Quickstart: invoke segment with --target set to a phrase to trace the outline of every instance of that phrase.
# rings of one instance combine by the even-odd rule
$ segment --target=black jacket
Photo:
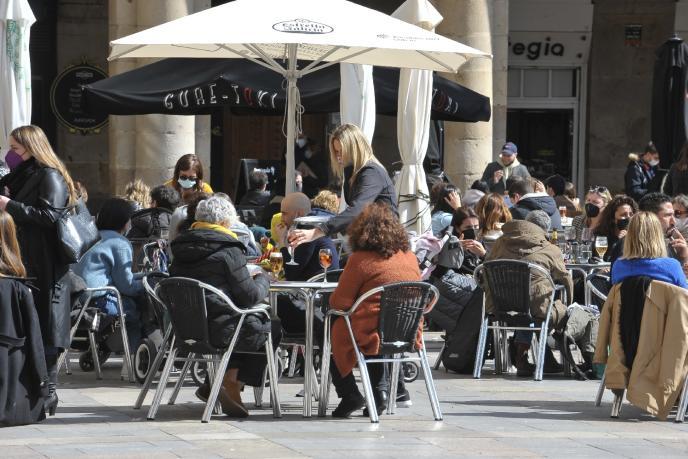
[[[665,183],[663,189],[664,193],[670,196],[675,196],[679,194],[688,194],[688,170],[684,171],[678,170],[676,164],[672,164],[667,174]]]
[[[528,213],[534,210],[543,210],[550,216],[551,222],[551,229],[562,230],[561,219],[556,202],[551,196],[545,195],[537,195],[535,196],[525,195],[525,197],[521,198],[516,205],[510,208],[510,211],[513,219],[518,220],[525,220]]]
[[[47,394],[47,372],[40,327],[35,309],[32,293],[23,283],[16,279],[0,278],[0,426],[11,426],[35,423],[45,419],[44,408],[44,399]]]
[[[353,182],[349,187],[349,180],[345,175],[345,197],[348,207],[328,222],[325,226],[326,234],[332,236],[340,232],[345,232],[347,228],[362,211],[365,206],[373,202],[382,202],[388,204],[394,213],[398,213],[396,191],[387,171],[377,163],[369,162],[360,169]]]
[[[143,209],[136,212],[132,215],[131,222],[131,228],[127,236],[128,239],[140,239],[161,238],[161,231],[169,231],[172,210],[161,207]]]
[[[241,242],[227,234],[212,230],[190,230],[182,233],[172,243],[173,262],[170,268],[170,275],[196,279],[220,289],[240,308],[249,308],[265,300],[268,295],[269,279],[261,273],[252,279],[246,266],[245,250]],[[216,295],[210,294],[206,298],[211,343],[218,347],[224,347],[229,344],[238,320],[227,307],[222,304]],[[239,344],[242,350],[259,350],[264,343],[264,333],[270,330],[270,324],[255,316],[249,316],[245,321]]]
[[[0,190],[7,186],[10,192],[6,210],[13,217],[18,229],[18,238],[24,264],[27,270],[27,276],[36,278],[35,284],[39,290],[36,299],[36,306],[45,345],[65,348],[69,347],[70,307],[69,295],[63,279],[70,266],[61,260],[57,250],[58,246],[56,222],[60,214],[52,208],[64,208],[68,201],[68,192],[66,182],[57,170],[39,165],[33,157],[22,163],[12,172],[0,180]]]
[[[251,206],[264,207],[268,205],[271,199],[271,195],[269,191],[253,190],[249,190],[241,199],[239,205],[244,206]]]
[[[630,161],[625,172],[625,193],[634,199],[634,200],[639,201],[643,196],[649,192],[650,184],[656,173],[656,167],[645,166],[641,160],[636,161]]]

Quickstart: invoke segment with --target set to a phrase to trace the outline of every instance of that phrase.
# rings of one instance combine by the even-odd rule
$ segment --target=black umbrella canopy
[[[229,107],[234,114],[284,115],[286,92],[282,76],[250,61],[242,59],[204,59],[170,58],[84,86],[83,92],[87,109],[92,114],[128,115],[145,114],[173,114],[177,115],[208,114],[220,107]],[[432,112],[431,117],[436,120],[468,122],[489,121],[491,113],[490,99],[442,77],[434,75]],[[340,78],[339,67],[334,65],[301,77],[298,84],[305,113],[330,113],[339,111]],[[396,115],[399,74],[399,69],[374,67],[374,76],[377,114]]]
[[[661,167],[668,168],[676,158],[688,135],[688,44],[676,37],[667,41],[657,49],[653,80],[651,133],[653,140],[660,154]]]

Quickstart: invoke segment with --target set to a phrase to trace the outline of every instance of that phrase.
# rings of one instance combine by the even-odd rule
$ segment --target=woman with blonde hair
[[[627,233],[625,237],[623,249],[623,256],[612,265],[611,278],[612,284],[617,284],[630,277],[645,276],[681,287],[688,288],[685,275],[679,262],[675,259],[667,257],[667,249],[661,224],[657,216],[650,212],[639,212],[630,219]]]
[[[28,125],[14,129],[9,136],[9,150],[5,159],[12,171],[0,181],[0,189],[9,191],[8,196],[0,196],[0,208],[12,216],[18,228],[18,240],[27,276],[33,278],[38,291],[35,297],[36,307],[41,328],[49,377],[48,389],[50,396],[50,403],[57,404],[56,384],[57,370],[56,364],[59,352],[69,347],[70,303],[68,287],[64,279],[69,270],[69,264],[63,260],[58,251],[59,244],[56,224],[64,207],[77,204],[77,194],[74,182],[61,160],[57,157],[43,131],[37,126]]]
[[[150,187],[144,183],[142,179],[136,179],[130,182],[125,185],[125,189],[123,199],[129,201],[133,204],[135,212],[136,211],[151,207],[150,191]]]
[[[346,232],[348,227],[367,205],[374,202],[386,204],[392,210],[393,214],[397,215],[397,197],[395,188],[386,170],[375,156],[371,146],[359,127],[352,124],[345,124],[338,127],[332,134],[329,143],[332,171],[336,179],[344,183],[345,200],[348,204],[347,208],[329,221],[320,228],[305,230],[295,230],[289,240],[294,245],[305,243],[326,235],[333,236],[341,232]]]
[[[497,193],[491,193],[483,197],[477,204],[475,210],[478,216],[480,229],[479,237],[483,242],[483,244],[488,251],[491,246],[502,234],[501,228],[503,224],[512,220],[512,216],[501,195]]]

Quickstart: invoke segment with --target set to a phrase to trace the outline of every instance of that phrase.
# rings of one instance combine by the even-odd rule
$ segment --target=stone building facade
[[[518,142],[521,159],[540,177],[556,172],[571,178],[581,189],[592,184],[605,184],[618,192],[623,188],[622,177],[628,152],[640,150],[650,138],[650,92],[655,49],[675,32],[688,40],[688,0],[430,0],[445,18],[437,32],[493,54],[493,60],[476,59],[466,64],[458,75],[443,75],[492,98],[492,121],[472,124],[445,123],[445,169],[451,179],[464,188],[481,175],[484,166],[498,155],[499,147],[507,140]],[[29,0],[39,21],[33,29],[31,46],[34,78],[34,122],[43,126],[73,174],[96,196],[122,192],[124,184],[138,176],[153,186],[169,176],[178,156],[194,151],[204,159],[214,188],[234,193],[237,160],[245,156],[279,159],[282,152],[281,120],[267,117],[235,117],[222,112],[212,116],[110,116],[108,127],[87,135],[70,132],[50,114],[49,90],[52,79],[67,66],[85,61],[114,75],[147,63],[141,60],[107,61],[110,40],[225,2],[221,0]],[[374,147],[388,166],[398,159],[394,119],[379,117]],[[326,146],[326,133],[334,117],[312,116],[304,120],[310,134]],[[361,4],[390,13],[404,0],[357,0]]]

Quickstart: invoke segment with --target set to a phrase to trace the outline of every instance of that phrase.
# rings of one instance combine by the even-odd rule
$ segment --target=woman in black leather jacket
[[[13,218],[18,228],[18,237],[23,261],[29,278],[34,278],[38,293],[34,295],[41,329],[49,378],[49,399],[46,403],[53,413],[57,400],[56,386],[57,368],[57,359],[60,351],[69,347],[70,310],[71,306],[68,289],[65,278],[70,266],[59,257],[56,223],[60,215],[59,208],[74,205],[77,199],[74,183],[62,162],[53,151],[44,133],[39,127],[30,125],[14,128],[9,137],[10,150],[4,159],[12,171],[0,180],[0,189],[5,195],[0,196],[0,209],[8,212]]]

